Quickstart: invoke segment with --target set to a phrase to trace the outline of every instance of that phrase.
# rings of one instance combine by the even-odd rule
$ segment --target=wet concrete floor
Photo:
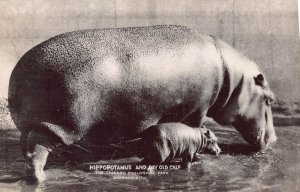
[[[273,150],[265,152],[257,152],[250,146],[244,142],[239,134],[233,128],[216,126],[212,128],[218,137],[222,153],[218,156],[200,154],[201,162],[194,164],[189,172],[185,170],[171,170],[157,171],[149,175],[125,175],[97,174],[89,169],[90,163],[84,158],[88,153],[83,150],[75,151],[71,156],[65,155],[69,152],[63,151],[52,156],[48,162],[46,171],[47,180],[39,185],[29,185],[22,178],[24,175],[24,160],[19,149],[18,132],[14,130],[6,131],[0,131],[0,191],[124,191],[143,190],[141,191],[158,190],[177,190],[184,191],[188,190],[207,191],[300,191],[300,141],[299,137],[300,133],[300,126],[290,126],[276,127],[276,131],[278,138],[277,144],[273,148]],[[119,164],[124,165],[137,163],[141,160],[136,157],[116,158],[117,154],[110,160],[92,160],[94,164]],[[97,152],[88,152],[95,157]],[[81,161],[73,159],[80,156]]]

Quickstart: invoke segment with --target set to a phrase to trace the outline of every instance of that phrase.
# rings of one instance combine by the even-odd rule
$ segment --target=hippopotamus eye
[[[269,106],[271,106],[272,102],[273,102],[273,98],[266,96],[264,96],[265,103]]]
[[[269,107],[275,99],[274,93],[267,87],[265,87],[264,90],[264,98],[265,102]]]

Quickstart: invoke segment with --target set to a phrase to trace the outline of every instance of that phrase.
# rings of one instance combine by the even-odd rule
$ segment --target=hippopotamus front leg
[[[172,122],[180,122],[187,125],[191,127],[197,127],[197,128],[201,126],[203,122],[203,120],[206,115],[206,111],[203,112],[201,109],[198,109],[190,113],[184,107],[180,105],[173,108],[165,114],[163,116],[159,121],[157,124]]]
[[[190,114],[182,121],[180,122],[187,125],[191,127],[197,127],[197,128],[201,126],[203,122],[203,118],[205,117],[206,113],[200,111],[202,110],[199,109],[194,112]]]

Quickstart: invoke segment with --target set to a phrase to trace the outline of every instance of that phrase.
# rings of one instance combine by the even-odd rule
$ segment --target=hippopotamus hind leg
[[[50,152],[58,146],[62,144],[61,143],[57,137],[49,131],[37,128],[32,130],[28,133],[25,158],[26,160],[25,174],[26,174],[27,181],[31,182],[42,181],[45,179],[44,169],[49,153]]]

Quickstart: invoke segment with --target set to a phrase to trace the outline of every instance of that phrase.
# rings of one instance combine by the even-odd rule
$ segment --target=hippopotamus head
[[[271,108],[271,104],[274,99],[274,96],[268,85],[267,81],[265,80],[264,75],[260,73],[256,75],[251,75],[251,72],[250,75],[244,75],[237,89],[232,93],[232,97],[230,98],[228,103],[225,108],[222,112],[218,119],[222,121],[223,120],[229,120],[232,125],[239,131],[244,139],[249,143],[256,146],[261,149],[267,149],[277,140],[273,124],[273,118]]]
[[[218,145],[217,142],[217,138],[213,132],[211,130],[204,128],[204,136],[206,140],[206,145],[204,149],[204,153],[208,153],[214,155],[218,155],[221,151],[221,150]]]

